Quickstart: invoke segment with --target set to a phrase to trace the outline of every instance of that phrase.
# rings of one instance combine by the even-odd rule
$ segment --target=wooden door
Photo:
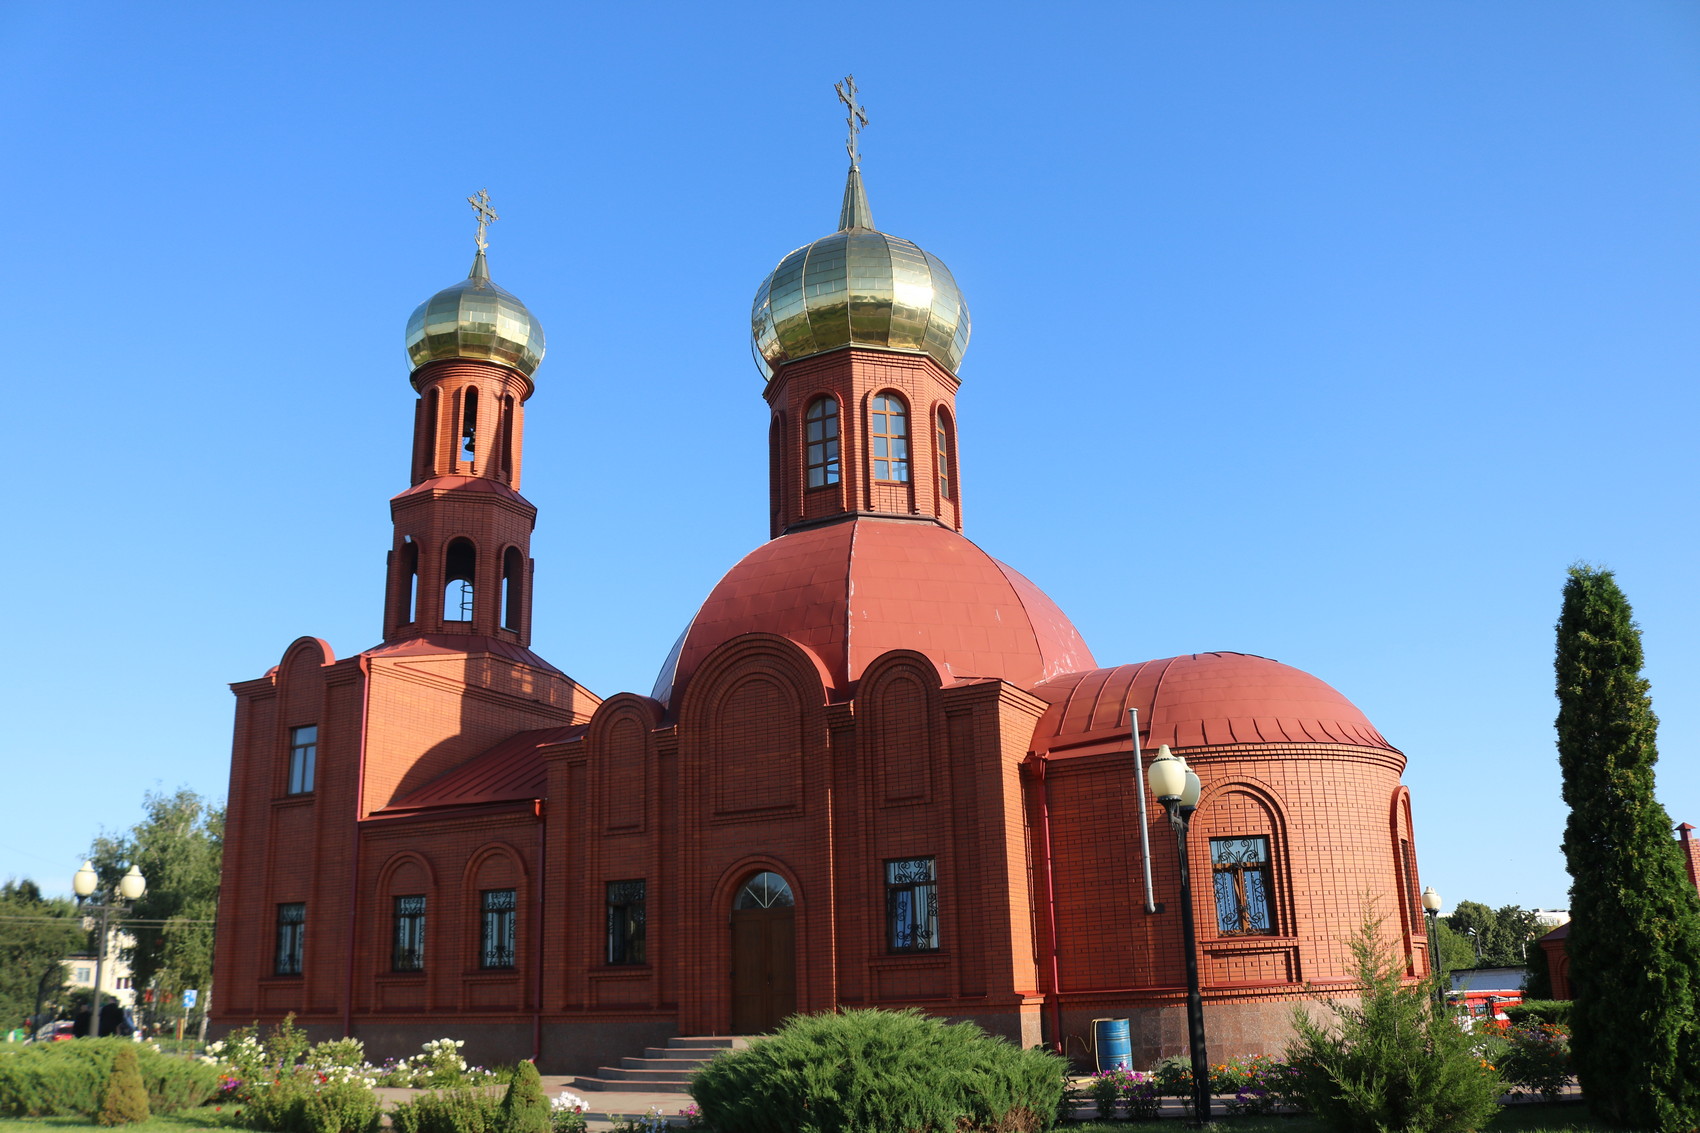
[[[794,938],[794,908],[786,907],[733,909],[731,916],[732,938],[732,1009],[731,1030],[736,1034],[761,1034],[773,1029],[796,1010]]]

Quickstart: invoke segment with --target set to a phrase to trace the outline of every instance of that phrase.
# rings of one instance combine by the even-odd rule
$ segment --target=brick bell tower
[[[410,380],[420,396],[416,406],[410,487],[390,500],[395,537],[389,554],[384,623],[385,644],[416,638],[477,637],[530,646],[533,563],[528,549],[537,509],[519,493],[525,403],[534,390],[532,377],[546,349],[542,328],[521,301],[490,281],[486,259],[485,225],[496,217],[484,192],[471,200],[479,215],[476,255],[468,278],[423,302],[409,320],[406,342],[413,369]]]
[[[970,315],[960,290],[945,263],[912,242],[877,230],[861,177],[857,137],[867,118],[855,101],[855,83],[847,77],[838,94],[847,109],[849,168],[837,231],[787,255],[760,286],[751,312],[755,354],[768,379],[765,395],[770,405],[770,522],[774,538],[791,530],[858,516],[916,519],[961,531],[961,487],[957,470],[955,395],[960,383],[956,373],[970,336]]]

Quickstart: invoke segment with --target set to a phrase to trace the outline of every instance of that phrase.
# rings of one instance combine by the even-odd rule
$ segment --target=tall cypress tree
[[[1565,800],[1571,807],[1563,845],[1573,882],[1568,947],[1574,991],[1572,1049],[1580,1083],[1596,1117],[1635,1129],[1692,1130],[1700,1124],[1700,900],[1688,878],[1668,817],[1654,796],[1656,718],[1650,705],[1640,637],[1629,604],[1610,571],[1580,564],[1570,569],[1557,630],[1558,745]]]

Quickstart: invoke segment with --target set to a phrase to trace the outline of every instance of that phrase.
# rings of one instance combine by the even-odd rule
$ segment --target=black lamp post
[[[1436,924],[1438,911],[1442,904],[1441,895],[1430,885],[1425,888],[1421,898],[1427,922],[1428,945],[1430,961],[1431,977],[1435,982],[1435,997],[1437,1002],[1444,1002],[1444,989],[1442,988]]]
[[[1208,1125],[1211,1115],[1210,1078],[1197,959],[1197,941],[1193,910],[1187,840],[1191,817],[1195,810],[1201,793],[1201,781],[1181,758],[1174,756],[1167,745],[1161,745],[1147,773],[1148,784],[1168,814],[1171,826],[1176,833],[1179,857],[1180,898],[1188,987],[1187,1011],[1192,1074],[1194,1122],[1198,1125]]]
[[[109,915],[114,912],[121,914],[128,911],[129,903],[139,899],[146,891],[145,880],[136,865],[132,864],[129,870],[120,880],[114,890],[104,894],[99,905],[88,901],[98,888],[99,878],[90,861],[86,860],[72,879],[80,913],[99,915],[98,946],[89,1030],[90,1037],[98,1037],[100,1033],[101,988],[105,958],[109,940]]]

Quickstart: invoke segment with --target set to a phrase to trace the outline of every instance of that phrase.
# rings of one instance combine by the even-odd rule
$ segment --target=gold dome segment
[[[779,365],[849,346],[928,354],[954,374],[965,352],[971,331],[970,313],[960,290],[945,263],[910,241],[876,230],[860,173],[855,134],[867,118],[855,104],[852,79],[838,87],[840,99],[849,109],[851,163],[837,232],[794,251],[783,258],[757,291],[752,310],[752,339],[758,363],[769,380]]]
[[[494,362],[515,369],[530,380],[545,353],[545,336],[539,323],[520,300],[491,281],[486,264],[484,226],[497,215],[488,206],[488,193],[481,192],[478,198],[468,198],[479,215],[477,253],[467,279],[438,292],[415,309],[407,325],[406,346],[414,371],[434,361],[464,359]]]

